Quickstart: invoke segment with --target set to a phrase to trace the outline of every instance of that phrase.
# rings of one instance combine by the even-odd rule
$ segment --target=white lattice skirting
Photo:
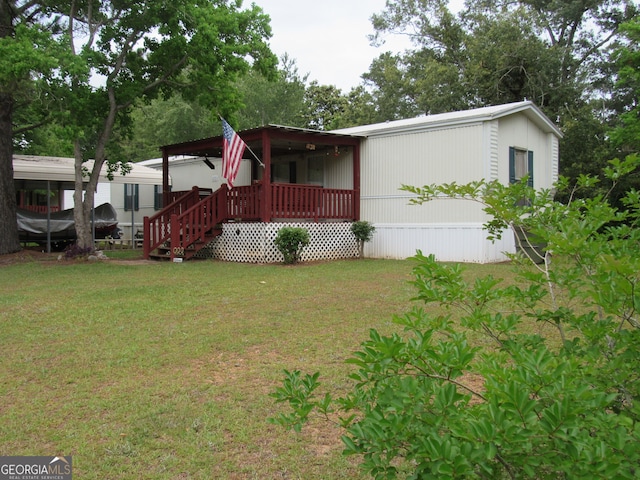
[[[301,261],[333,260],[358,257],[358,249],[357,242],[350,229],[351,223],[346,222],[312,223],[281,223],[223,223],[223,233],[197,254],[198,257],[212,258],[225,261],[248,263],[279,263],[284,261],[283,255],[276,248],[274,240],[279,230],[284,227],[300,227],[308,230],[310,238],[310,243],[302,252]]]

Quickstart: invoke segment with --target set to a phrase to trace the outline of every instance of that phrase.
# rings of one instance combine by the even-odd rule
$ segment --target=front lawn
[[[414,291],[410,285],[412,261],[358,260],[284,266],[195,261],[180,264],[139,262],[131,252],[125,258],[95,263],[28,258],[0,265],[0,455],[73,455],[74,479],[176,479],[367,478],[358,471],[358,459],[341,456],[340,429],[318,420],[298,434],[286,431],[265,421],[283,408],[268,395],[281,383],[284,368],[323,373],[321,379],[335,391],[347,388],[345,359],[367,338],[370,327],[385,333],[397,328],[390,318],[409,309]],[[507,265],[469,266],[471,273],[510,276]]]

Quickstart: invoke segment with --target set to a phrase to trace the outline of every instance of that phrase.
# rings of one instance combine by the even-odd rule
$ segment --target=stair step
[[[201,250],[205,247],[214,239],[222,233],[222,229],[217,228],[205,235],[205,240],[203,241],[199,240],[194,243],[185,249],[184,255],[176,258],[183,258],[184,260],[188,260],[192,258]],[[170,253],[170,247],[166,247],[160,246],[156,251],[149,254],[150,258],[161,260],[168,260],[171,258]]]

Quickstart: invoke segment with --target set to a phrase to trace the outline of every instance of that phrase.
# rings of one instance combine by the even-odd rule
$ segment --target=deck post
[[[360,167],[360,142],[358,141],[353,147],[353,191],[352,208],[353,220],[358,221],[360,220],[360,190],[361,186]]]
[[[168,153],[166,149],[162,147],[162,155],[163,163],[162,161],[163,184],[163,196],[162,194],[163,202],[163,207],[168,206],[171,202],[170,196],[169,175],[169,168]]]
[[[149,259],[150,253],[150,245],[151,241],[150,230],[150,224],[149,217],[145,216],[143,219],[143,259]]]
[[[260,217],[262,222],[267,223],[271,221],[272,201],[271,174],[271,145],[268,130],[264,130],[262,133],[262,144],[264,168],[263,183],[263,198],[260,207]]]

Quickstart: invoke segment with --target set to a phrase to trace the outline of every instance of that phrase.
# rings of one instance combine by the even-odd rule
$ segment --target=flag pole
[[[265,168],[265,165],[258,157],[253,151],[247,143],[246,146],[246,147],[262,167]]]

